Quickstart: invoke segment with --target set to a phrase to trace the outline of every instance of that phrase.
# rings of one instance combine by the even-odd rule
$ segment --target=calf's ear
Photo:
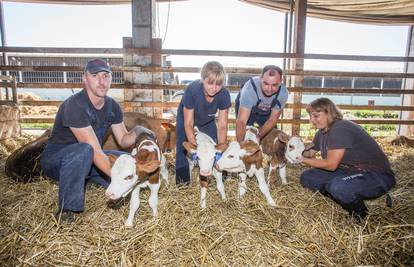
[[[195,153],[197,148],[195,145],[189,142],[185,141],[184,143],[183,141],[183,145],[185,149],[186,149],[188,153]]]
[[[154,172],[156,169],[160,167],[161,162],[158,160],[150,160],[152,161],[148,161],[142,162],[140,161],[136,163],[136,167],[137,171],[141,172],[150,173]]]
[[[279,141],[283,143],[287,143],[289,140],[289,134],[288,136],[285,132],[281,131],[280,132],[277,137]]]
[[[162,124],[161,122],[161,127],[168,132],[172,132],[174,131],[175,133],[176,127],[174,124],[167,122],[163,122]]]
[[[254,142],[249,140],[250,141],[242,141],[240,145],[242,149],[246,151],[245,156],[249,156],[254,154],[260,150],[260,146]]]
[[[110,162],[111,167],[113,167],[113,166],[115,162],[118,158],[120,156],[112,155],[114,154],[109,154],[107,155]]]
[[[229,145],[229,141],[224,142],[226,143],[222,143],[215,145],[215,147],[216,151],[221,153],[225,151],[228,147]]]

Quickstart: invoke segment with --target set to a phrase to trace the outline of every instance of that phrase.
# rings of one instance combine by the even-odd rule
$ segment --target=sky
[[[163,48],[168,49],[224,50],[270,52],[283,52],[284,13],[270,10],[233,0],[192,0],[157,4],[157,18],[156,37],[163,39]],[[3,2],[7,40],[7,46],[74,47],[122,47],[122,37],[131,36],[131,5],[100,6],[52,5]],[[316,19],[308,17],[307,20],[305,53],[393,56],[405,56],[408,26],[378,26],[338,22]],[[306,60],[304,69],[315,70],[350,70],[398,72],[402,70],[403,63],[394,63],[331,61]],[[218,60],[226,66],[253,67],[261,67],[266,64],[282,64],[282,59],[218,57],[171,56],[173,66],[183,66],[201,67],[203,63],[209,60]]]

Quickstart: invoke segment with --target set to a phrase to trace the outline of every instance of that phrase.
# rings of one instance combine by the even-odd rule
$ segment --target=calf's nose
[[[211,171],[209,170],[201,170],[200,168],[200,175],[205,176],[210,176],[211,175]]]
[[[114,195],[115,194],[107,190],[105,193],[106,197],[110,199],[112,199]]]

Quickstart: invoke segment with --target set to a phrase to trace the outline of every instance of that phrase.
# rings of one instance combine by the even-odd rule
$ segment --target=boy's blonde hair
[[[215,61],[208,61],[203,67],[201,71],[201,77],[202,81],[207,79],[209,83],[210,82],[214,83],[218,85],[222,85],[224,84],[225,76],[225,72],[223,67],[219,62]]]

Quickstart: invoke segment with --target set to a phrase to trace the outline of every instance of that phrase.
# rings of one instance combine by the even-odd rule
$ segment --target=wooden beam
[[[407,125],[414,125],[414,120],[399,120],[379,119],[360,119],[356,120],[351,120],[354,122],[359,124],[380,125],[400,125],[398,124]],[[21,117],[20,122],[23,123],[54,123],[54,118],[52,117]],[[297,121],[292,119],[280,119],[278,123],[287,124],[297,123]],[[309,120],[305,119],[301,119],[299,124],[309,124]],[[235,119],[229,119],[229,123],[235,123]]]
[[[414,73],[400,73],[368,72],[324,71],[311,71],[313,70],[304,71],[286,70],[283,75],[310,76],[320,76],[343,77],[362,77],[385,78],[414,78]],[[111,66],[112,71],[137,72],[165,72],[172,73],[170,72],[189,73],[199,73],[201,68],[191,67],[164,67],[148,66],[136,65],[134,66]],[[0,70],[19,71],[77,71],[82,72],[85,68],[82,66],[0,66]],[[261,73],[262,69],[257,68],[229,67],[225,68],[226,73],[249,74],[256,75]]]
[[[414,62],[414,57],[377,56],[349,55],[319,54],[307,54],[291,53],[269,52],[241,51],[217,50],[196,50],[174,49],[163,49],[159,50],[150,48],[81,48],[59,47],[13,47],[7,46],[5,47],[0,47],[0,52],[15,53],[64,54],[111,54],[120,55],[126,52],[130,53],[147,54],[179,55],[200,56],[217,56],[240,57],[254,57],[277,58],[298,58],[311,59],[334,60],[372,61],[395,62]]]
[[[408,111],[414,111],[414,106],[397,106],[375,105],[337,105],[340,109],[345,110],[372,110],[395,111],[401,111],[399,110]],[[118,103],[122,104],[126,103],[128,104],[133,103],[138,106],[145,107],[170,108],[177,108],[179,104],[178,102],[164,102],[160,101],[156,102],[139,102],[123,101]],[[19,103],[20,105],[35,106],[58,106],[64,101],[58,100],[20,100]],[[297,105],[288,103],[284,108],[293,108],[298,107],[302,109],[305,109],[307,105],[303,104]],[[231,106],[234,107],[234,102]]]
[[[303,93],[307,92],[312,93],[351,94],[390,94],[394,95],[401,94],[414,94],[414,90],[381,89],[359,88],[336,88],[302,87],[290,87],[287,89],[291,92],[299,92]],[[177,90],[181,90],[186,88],[188,86],[181,84],[138,84],[125,83],[121,84],[112,84],[110,89],[126,89],[124,90],[138,89],[165,90],[163,89]],[[79,83],[17,83],[17,88],[44,89],[79,89],[83,88],[83,84]],[[241,86],[235,85],[230,85],[225,87],[232,92],[238,92]],[[6,83],[5,86],[13,86],[9,83]]]
[[[304,56],[305,48],[306,26],[307,0],[296,0],[294,8],[295,16],[295,26],[294,36],[293,51],[302,57],[294,59],[292,69],[296,72],[302,73],[304,69]],[[292,126],[292,135],[299,135],[300,131],[301,108],[294,108],[292,114],[293,118],[295,121]],[[304,75],[299,75],[294,77],[293,82],[294,86],[300,88],[304,87]],[[293,92],[293,100],[294,104],[298,104],[302,103],[302,92]]]

